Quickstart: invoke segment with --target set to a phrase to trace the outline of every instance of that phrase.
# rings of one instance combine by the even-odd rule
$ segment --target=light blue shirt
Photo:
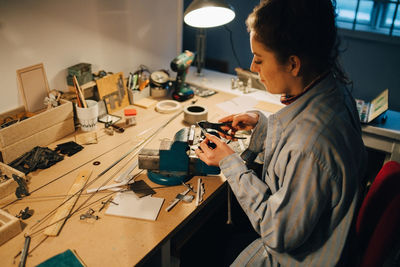
[[[257,124],[253,131],[248,149],[242,154],[242,158],[237,154],[233,154],[221,160],[220,167],[239,202],[260,237],[247,247],[234,262],[232,266],[335,266],[340,260],[358,203],[359,185],[365,171],[366,155],[365,149],[361,136],[361,128],[354,100],[345,86],[335,80],[330,74],[294,102],[267,118],[261,113]],[[264,163],[262,177],[257,177],[255,173],[247,168],[244,161],[252,161],[258,155]]]

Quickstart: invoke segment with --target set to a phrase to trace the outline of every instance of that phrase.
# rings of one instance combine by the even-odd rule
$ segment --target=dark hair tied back
[[[246,22],[249,31],[254,33],[256,40],[264,44],[267,49],[272,50],[276,55],[278,60],[281,64],[286,63],[290,55],[296,55],[301,59],[303,72],[319,74],[329,69],[342,81],[348,83],[349,81],[338,62],[339,47],[340,41],[337,35],[337,30],[335,22],[335,14],[336,0],[266,0],[259,4],[249,16]]]

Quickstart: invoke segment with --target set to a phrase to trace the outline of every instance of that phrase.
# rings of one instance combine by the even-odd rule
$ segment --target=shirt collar
[[[302,94],[293,102],[291,104],[284,107],[274,114],[270,115],[275,119],[278,120],[283,128],[286,128],[287,126],[297,114],[301,112],[309,103],[312,99],[321,94],[325,92],[323,91],[329,90],[336,86],[336,82],[334,77],[332,73],[329,73],[323,77],[318,81],[310,88]]]

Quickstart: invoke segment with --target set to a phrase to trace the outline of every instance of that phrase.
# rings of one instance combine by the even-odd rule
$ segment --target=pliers
[[[231,138],[238,139],[246,139],[246,137],[239,137],[231,134],[221,128],[221,126],[231,126],[232,124],[232,122],[213,123],[204,120],[202,121],[197,122],[197,124],[199,127],[207,132],[207,129],[212,129],[220,132],[227,136],[230,136]]]

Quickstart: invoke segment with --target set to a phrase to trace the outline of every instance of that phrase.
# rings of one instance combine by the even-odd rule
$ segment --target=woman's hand
[[[224,158],[234,153],[235,153],[227,144],[217,137],[213,135],[209,134],[206,134],[206,138],[201,142],[199,148],[195,151],[197,156],[204,162],[208,165],[211,166],[219,166],[219,162]],[[215,148],[210,147],[209,144],[210,141],[215,144]]]
[[[228,131],[230,130],[230,133],[233,137],[237,131],[242,130],[248,131],[254,128],[258,122],[260,116],[256,113],[252,113],[248,112],[250,113],[243,113],[230,115],[219,120],[219,122],[231,122],[231,124],[229,125],[225,125],[221,127],[223,130]],[[224,134],[220,133],[221,136],[227,139],[232,139],[232,137]]]

